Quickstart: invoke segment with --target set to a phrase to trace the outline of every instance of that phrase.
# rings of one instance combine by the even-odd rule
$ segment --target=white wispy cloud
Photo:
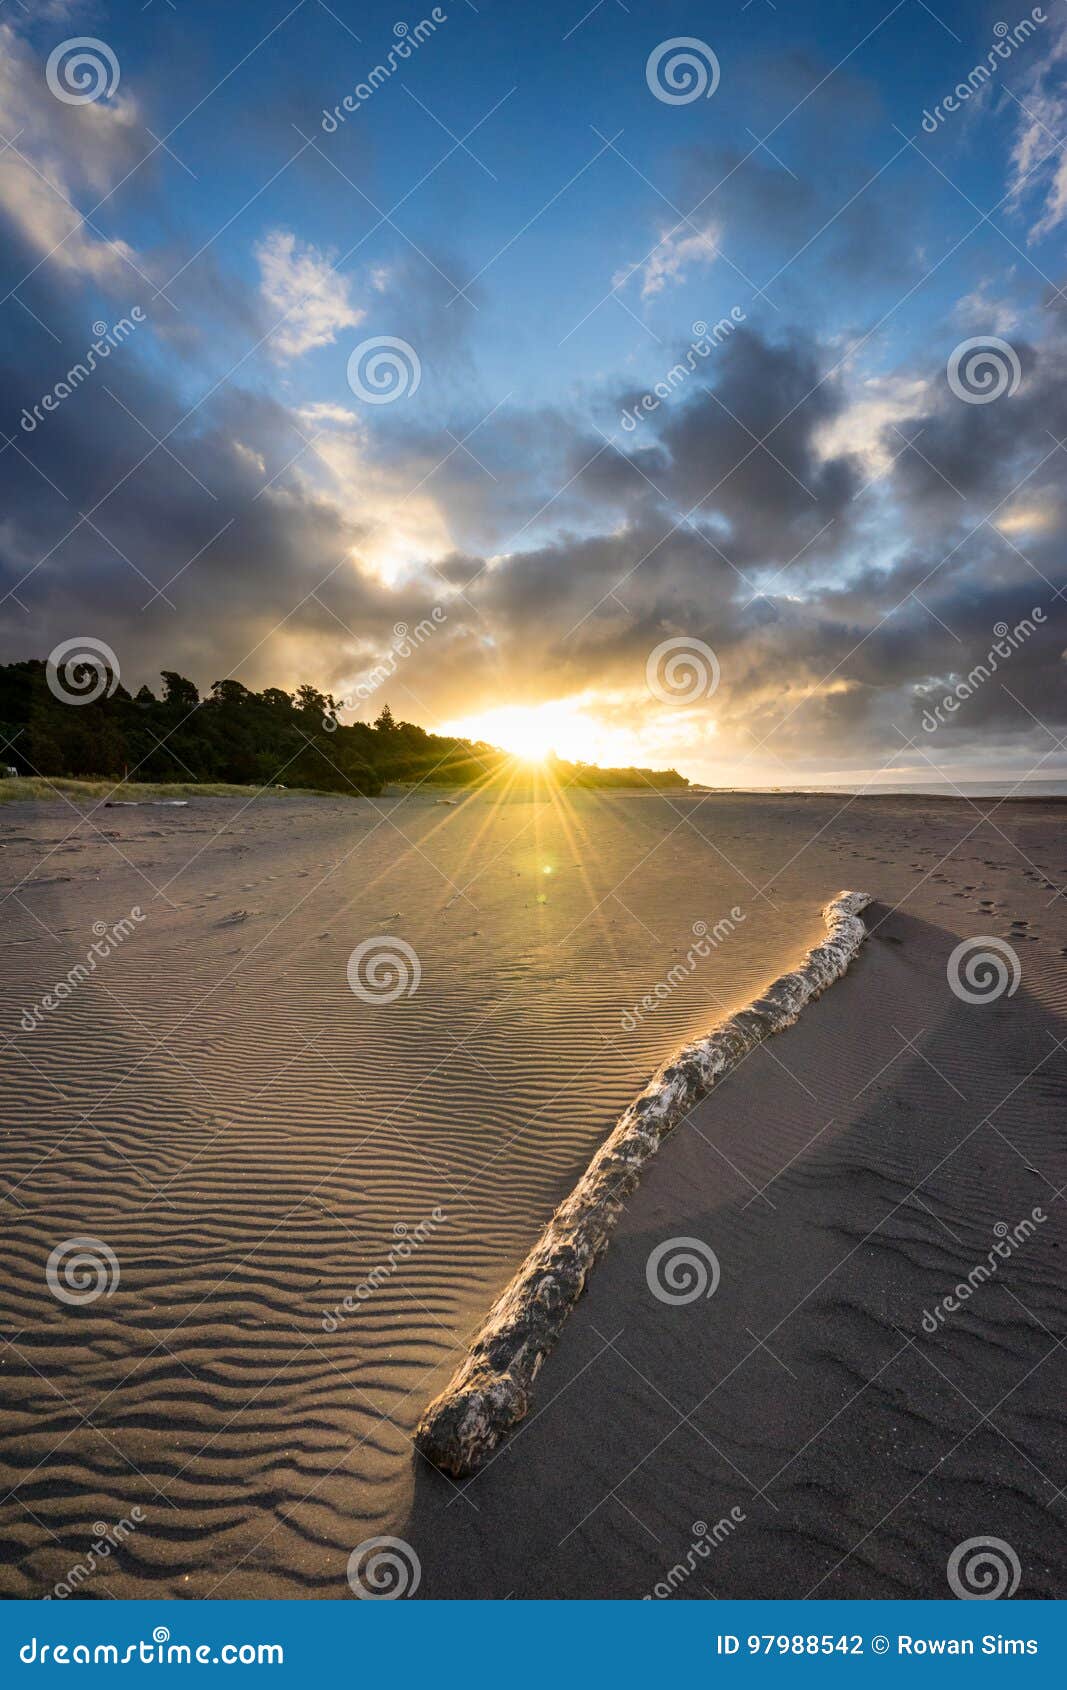
[[[335,269],[330,255],[301,240],[291,231],[277,229],[269,232],[254,250],[261,272],[260,290],[266,306],[278,324],[271,337],[272,350],[279,359],[293,359],[314,348],[332,343],[342,329],[360,324],[366,313],[354,305],[349,296],[350,282]]]
[[[328,402],[315,402],[301,406],[297,413],[302,421],[313,427],[334,426],[349,429],[356,427],[357,419],[352,411],[342,406]]]
[[[89,277],[111,291],[136,287],[145,262],[129,243],[103,235],[101,224],[110,215],[106,203],[95,218],[92,211],[119,182],[133,173],[153,146],[138,117],[135,103],[122,92],[80,106],[61,103],[48,88],[39,63],[13,27],[4,22],[0,26],[0,128],[11,143],[0,154],[0,208],[39,257],[61,273]],[[85,219],[78,200],[85,200],[91,218]]]
[[[664,234],[659,243],[646,260],[620,271],[613,278],[612,285],[616,290],[638,271],[642,277],[641,298],[649,298],[663,291],[668,283],[679,284],[685,280],[687,271],[694,263],[710,264],[718,257],[719,229],[709,222],[703,229],[680,225]]]
[[[996,284],[989,278],[982,278],[973,290],[959,299],[955,308],[955,316],[967,327],[1006,336],[1020,324],[1021,313],[1017,305],[994,290]],[[1001,280],[1014,279],[1014,265]]]
[[[868,376],[850,392],[847,404],[816,434],[817,446],[823,457],[829,459],[850,454],[863,460],[866,474],[883,475],[904,446],[904,437],[895,431],[895,426],[922,414],[930,399],[930,383],[926,377],[907,374]]]
[[[1017,130],[1011,156],[1010,195],[1018,203],[1027,195],[1040,195],[1040,212],[1028,231],[1031,243],[1047,235],[1067,218],[1067,156],[1060,142],[1067,119],[1067,21],[1053,27],[1047,49],[1017,95]]]

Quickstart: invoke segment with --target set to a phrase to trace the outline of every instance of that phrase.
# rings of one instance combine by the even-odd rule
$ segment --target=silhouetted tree
[[[174,671],[162,671],[161,675],[164,683],[164,701],[169,704],[187,709],[195,708],[199,701],[199,692],[194,683]]]

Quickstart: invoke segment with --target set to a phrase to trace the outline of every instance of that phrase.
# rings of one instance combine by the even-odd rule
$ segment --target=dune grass
[[[260,789],[250,785],[188,782],[160,783],[90,779],[20,777],[0,780],[0,803],[33,800],[53,800],[64,797],[74,800],[144,802],[160,799],[183,799],[220,796],[249,797],[259,791],[263,797],[282,799],[293,797],[322,796],[347,797],[346,793],[329,793],[309,788],[268,787]]]

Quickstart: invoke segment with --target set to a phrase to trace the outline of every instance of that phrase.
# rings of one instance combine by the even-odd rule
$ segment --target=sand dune
[[[1063,855],[1054,805],[1006,805],[988,823],[967,803],[726,796],[705,799],[583,794],[539,803],[480,794],[446,809],[419,792],[398,800],[193,801],[186,810],[99,810],[86,822],[61,803],[5,808],[0,829],[9,971],[4,1024],[4,1437],[0,1457],[6,1595],[43,1595],[84,1555],[95,1530],[142,1509],[146,1518],[82,1588],[83,1595],[344,1595],[349,1551],[376,1531],[408,1536],[426,1569],[421,1593],[538,1594],[638,1594],[661,1550],[611,1498],[580,1518],[655,1438],[658,1410],[627,1362],[587,1364],[590,1330],[636,1332],[632,1362],[668,1397],[690,1402],[778,1317],[781,1294],[802,1295],[924,1171],[930,1132],[940,1144],[972,1117],[890,1022],[960,1085],[971,1113],[1022,1078],[1063,1020]],[[867,947],[861,1008],[837,1017],[849,979],[812,1010],[822,1034],[807,1058],[789,1048],[816,1035],[799,1026],[745,1066],[650,1179],[538,1390],[545,1407],[462,1501],[443,1479],[417,1474],[410,1433],[470,1334],[628,1101],[674,1047],[748,1000],[821,937],[821,903],[848,882],[905,906]],[[628,1502],[674,1558],[673,1533],[752,1494],[730,1463],[763,1481],[884,1359],[888,1333],[992,1224],[985,1210],[1046,1187],[1034,1174],[1006,1187],[1011,1152],[992,1142],[984,1157],[924,1192],[962,1244],[915,1208],[851,1259],[893,1262],[892,1271],[813,1292],[784,1359],[800,1383],[760,1351],[701,1412],[701,1435]],[[797,1492],[738,1555],[733,1594],[781,1593],[779,1567],[818,1577],[874,1519],[854,1502],[844,1466],[869,1436],[881,1439],[883,1500],[952,1426],[959,1399],[931,1397],[929,1369],[909,1354],[862,1396],[882,1418],[841,1412],[839,1445],[818,1438],[781,1480]],[[680,1311],[648,1310],[627,1271],[664,1232],[692,1233],[715,1218],[725,1284],[697,1316],[715,1323],[698,1352]],[[945,988],[943,948],[977,931],[1010,936],[1025,970],[1019,994],[966,1016]],[[352,992],[345,972],[354,947],[377,935],[405,941],[422,971],[415,993],[370,1003]],[[103,1241],[120,1263],[112,1293],[79,1305],[56,1299],[45,1276],[51,1251],[80,1235]],[[1046,1171],[1064,1059],[1055,1053],[1002,1112]],[[826,1582],[833,1595],[911,1590],[892,1522]],[[145,915],[92,975],[27,1032],[25,1013],[135,904]],[[989,1349],[992,1384],[1025,1365],[1045,1333],[1005,1308]],[[1048,1226],[1021,1270],[1040,1277],[1017,1294],[1058,1333]],[[710,959],[641,1008],[686,953],[696,921],[722,933]],[[998,1437],[996,1470],[1039,1521],[1040,1485]],[[1038,1394],[1017,1438],[1046,1466],[1047,1410]],[[1007,1056],[987,1032],[1005,1014],[1018,1034]],[[771,1179],[788,1195],[780,1214],[752,1192]]]
[[[1062,975],[1051,1011],[1025,986],[994,1005],[962,1005],[944,986],[956,930],[882,907],[872,912],[874,933],[849,975],[776,1042],[777,1068],[765,1047],[711,1095],[654,1161],[537,1388],[542,1409],[456,1500],[432,1473],[422,1472],[405,1535],[423,1557],[422,1595],[727,1598],[948,1597],[947,1562],[955,1547],[979,1536],[1006,1541],[1020,1564],[1019,1597],[1060,1598],[1065,1582],[1062,1415],[1065,1320],[1062,1102],[1065,1067]],[[680,1231],[711,1243],[722,1269],[715,1295],[672,1308],[649,1295],[645,1269],[651,1250]],[[967,1278],[997,1244],[1010,1252],[987,1278]]]

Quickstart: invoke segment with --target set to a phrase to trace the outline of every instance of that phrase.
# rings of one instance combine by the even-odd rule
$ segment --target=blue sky
[[[390,82],[330,136],[320,121],[393,46],[397,7],[233,4],[225,8],[136,4],[95,12],[121,41],[124,80],[153,105],[153,126],[197,179],[160,157],[165,196],[118,195],[100,222],[106,230],[147,245],[158,239],[211,244],[200,266],[219,265],[252,291],[259,284],[254,244],[279,225],[338,258],[373,332],[399,332],[390,291],[368,298],[367,279],[376,266],[440,267],[472,300],[448,305],[467,343],[462,396],[490,404],[512,388],[527,402],[594,402],[594,390],[621,370],[658,374],[656,346],[737,305],[770,327],[784,310],[832,333],[899,299],[909,252],[892,269],[875,250],[859,302],[847,278],[827,287],[834,250],[864,237],[849,217],[795,257],[819,223],[778,227],[759,200],[723,237],[723,261],[686,266],[683,279],[642,300],[640,271],[612,297],[612,279],[641,259],[694,201],[699,148],[725,155],[718,173],[702,170],[703,226],[717,223],[715,186],[744,155],[752,155],[724,187],[744,200],[748,177],[774,177],[783,193],[821,190],[830,217],[904,147],[903,158],[862,204],[871,221],[900,218],[913,248],[934,260],[970,227],[1001,185],[1018,113],[1009,100],[975,124],[966,113],[932,139],[921,132],[921,118],[993,39],[996,8],[941,4],[937,16],[913,0],[896,7],[738,5],[709,17],[684,4],[627,7],[607,0],[584,19],[581,5],[467,7],[463,0]],[[647,54],[663,39],[697,29],[710,34],[724,75],[714,98],[675,108],[650,98],[643,71]],[[921,345],[935,313],[951,307],[960,287],[954,267],[899,309],[883,363],[891,366],[909,340]],[[969,243],[968,265],[976,275],[1017,262],[1021,288],[1041,300],[1040,252],[1022,256],[989,227]],[[453,413],[457,374],[444,356],[425,363],[424,404]],[[308,361],[300,376],[340,402],[347,397],[335,355]],[[907,150],[906,137],[918,137],[932,163]],[[769,299],[757,290],[788,263]],[[377,219],[402,201],[392,228]],[[467,152],[454,143],[478,122]],[[308,136],[320,151],[296,156]],[[1025,231],[1004,219],[1016,243]]]
[[[1018,12],[951,3],[568,4],[451,4],[414,11],[336,3],[9,4],[0,13],[0,215],[5,233],[0,319],[6,388],[0,628],[6,658],[40,656],[74,633],[105,641],[134,685],[175,664],[206,685],[228,672],[252,685],[313,680],[375,713],[365,676],[387,662],[396,713],[588,755],[673,762],[695,778],[785,782],[882,769],[957,776],[1061,769],[1062,701],[1062,389],[1067,35],[1062,0]],[[988,658],[995,632],[1040,606],[1045,614],[999,667],[929,731],[922,714]],[[991,338],[1007,390],[988,404],[947,379],[955,349]],[[401,392],[377,404],[350,377],[352,354],[383,337],[399,343]],[[45,414],[40,405],[93,342],[92,324],[127,321],[135,306],[146,320]],[[707,688],[666,687],[653,674],[663,643],[688,639]],[[653,82],[689,40],[709,90]],[[89,38],[100,89],[61,82],[78,38]],[[396,627],[416,627],[438,608],[433,634],[410,653]],[[354,112],[340,104],[369,79],[376,84]],[[712,345],[695,325],[728,324]]]

